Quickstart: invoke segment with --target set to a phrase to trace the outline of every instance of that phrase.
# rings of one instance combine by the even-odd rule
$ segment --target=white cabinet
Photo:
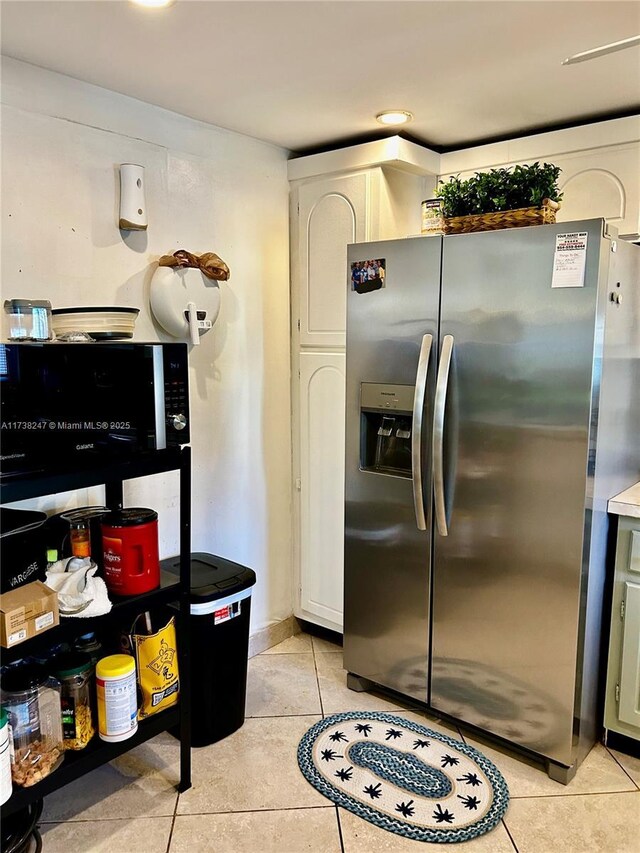
[[[372,203],[372,194],[376,194],[377,175],[369,171],[340,176],[304,184],[298,189],[297,231],[296,240],[299,250],[300,346],[344,346],[346,298],[346,248],[349,243],[367,240],[372,229],[369,213]]]
[[[301,445],[300,466],[300,608],[297,615],[336,630],[342,630],[343,590],[344,495],[345,393],[345,353],[303,352],[300,356],[299,400]]]
[[[640,740],[640,519],[622,516],[619,520],[616,548],[615,569],[605,704],[605,729]]]
[[[443,180],[454,174],[466,178],[479,171],[538,161],[554,163],[562,169],[559,179],[560,190],[564,193],[557,219],[561,222],[602,217],[617,228],[620,236],[637,241],[640,235],[640,118],[633,116],[625,118],[495,143],[441,155],[441,171]]]
[[[346,311],[346,250],[349,243],[406,236],[420,232],[420,205],[425,189],[424,179],[399,170],[376,167],[338,175],[325,176],[304,182],[294,188],[294,221],[292,231],[293,251],[292,282],[299,298],[299,345],[315,347],[344,347]]]
[[[316,164],[326,161],[327,154],[306,158],[303,164],[294,160],[292,173],[304,176],[291,181],[291,260],[293,440],[296,486],[294,508],[294,563],[296,574],[294,612],[301,619],[341,632],[343,607],[345,344],[346,329],[347,247],[349,243],[401,237],[420,232],[420,201],[431,194],[435,180],[435,170],[429,177],[420,161],[422,150],[401,140],[385,152],[395,166],[374,165],[315,175]],[[338,157],[348,161],[366,155],[366,146],[358,146],[330,158],[334,168]],[[380,146],[374,142],[375,153],[380,153]],[[430,153],[427,166],[436,157]]]
[[[607,147],[600,149],[553,157],[552,161],[562,169],[559,181],[560,187],[564,195],[557,218],[559,222],[602,217],[618,229],[620,236],[630,236],[636,238],[640,230],[640,147],[637,143]]]

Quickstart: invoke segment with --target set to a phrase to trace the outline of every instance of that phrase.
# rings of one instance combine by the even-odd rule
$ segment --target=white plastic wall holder
[[[145,196],[145,189],[144,166],[132,164],[120,164],[120,200],[119,229],[124,230],[147,230],[148,223]]]
[[[155,318],[165,331],[177,338],[188,341],[193,345],[200,344],[200,337],[212,328],[219,314],[221,300],[219,282],[208,278],[199,269],[190,267],[172,267],[158,266],[152,277],[150,288],[150,302],[152,311]]]

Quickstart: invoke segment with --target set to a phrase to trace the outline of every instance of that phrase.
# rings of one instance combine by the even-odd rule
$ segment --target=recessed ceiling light
[[[129,0],[135,5],[136,5],[148,8],[162,8],[167,7],[173,4],[176,0]]]
[[[413,119],[413,115],[410,112],[402,110],[387,110],[376,115],[376,119],[379,123],[387,125],[401,125],[409,122]]]

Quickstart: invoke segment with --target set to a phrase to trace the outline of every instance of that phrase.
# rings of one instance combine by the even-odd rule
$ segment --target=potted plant
[[[517,165],[512,168],[492,169],[486,172],[476,172],[474,176],[465,180],[453,175],[446,183],[442,181],[434,194],[441,200],[446,233],[458,233],[550,223],[555,222],[555,215],[562,197],[557,182],[561,168],[551,164],[538,162],[528,165]]]

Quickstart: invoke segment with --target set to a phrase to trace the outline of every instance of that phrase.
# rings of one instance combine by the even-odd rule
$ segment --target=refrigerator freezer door
[[[448,237],[443,242],[441,341],[451,334],[455,340],[444,419],[444,491],[447,508],[448,536],[435,533],[431,682],[432,707],[568,766],[573,763],[574,692],[580,667],[579,644],[584,542],[589,520],[588,493],[592,463],[589,452],[592,395],[599,372],[593,368],[601,242],[600,220],[580,224],[589,233],[583,286],[552,287],[556,234],[573,230],[561,225]]]
[[[384,259],[383,285],[350,281],[347,299],[346,493],[345,540],[345,616],[344,665],[350,672],[426,702],[430,604],[431,490],[430,450],[442,239],[418,238],[409,240],[354,245],[349,247],[349,266],[373,259]],[[411,461],[405,476],[362,468],[363,441],[360,430],[372,426],[372,433],[384,441],[389,430],[407,445]],[[362,412],[362,382],[389,386],[389,410]],[[409,474],[422,475],[422,503],[414,493],[419,478]],[[394,404],[403,409],[402,418],[394,418]],[[416,470],[418,456],[422,458],[422,470]],[[415,426],[421,434],[416,446]],[[381,421],[376,434],[376,416]],[[424,522],[419,510],[424,507]],[[365,395],[365,409],[370,399]]]

